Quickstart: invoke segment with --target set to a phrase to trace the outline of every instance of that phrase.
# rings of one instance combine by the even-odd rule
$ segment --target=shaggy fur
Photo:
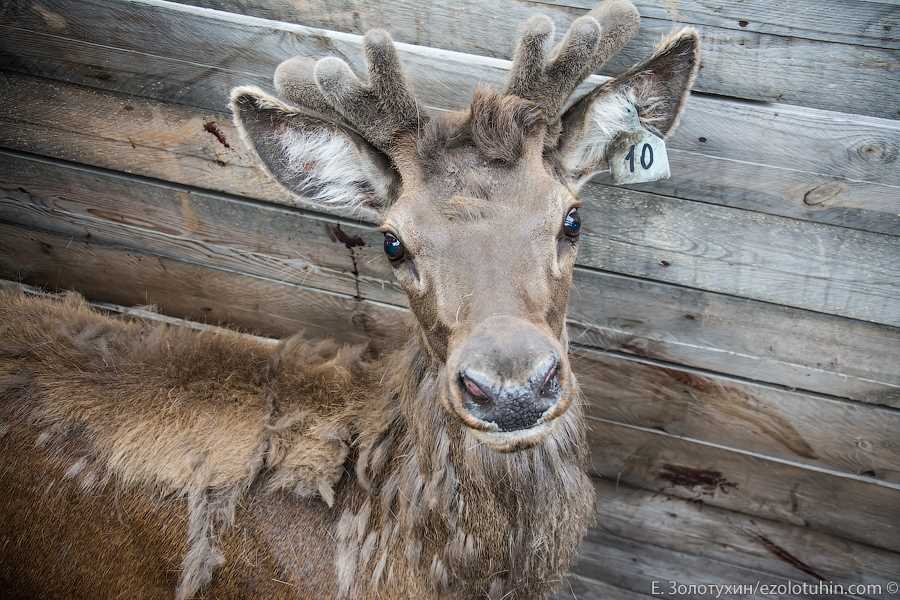
[[[594,91],[561,114],[570,93],[636,31],[636,10],[627,0],[608,0],[599,10],[577,20],[557,49],[544,54],[552,32],[546,20],[533,21],[519,49],[506,95],[480,90],[468,110],[432,117],[422,111],[410,92],[389,35],[375,30],[364,39],[369,81],[363,82],[339,59],[292,60],[278,68],[275,84],[285,101],[252,87],[233,90],[232,109],[242,138],[272,175],[292,193],[335,206],[379,208],[384,229],[402,241],[406,254],[391,264],[418,323],[390,353],[288,340],[276,346],[230,333],[199,332],[119,321],[93,313],[78,297],[59,302],[0,294],[0,487],[0,588],[22,598],[192,598],[408,599],[415,598],[532,600],[545,597],[571,563],[592,511],[583,415],[568,358],[565,314],[578,240],[561,229],[564,217],[578,207],[576,179],[604,158],[606,145],[625,124],[624,106],[635,106],[642,121],[667,135],[674,126],[697,68],[696,33],[673,36],[648,62]],[[499,430],[495,419],[475,417],[465,396],[464,374],[473,364],[501,390],[527,382],[521,402],[553,399],[531,425]],[[552,365],[537,390],[534,364]],[[577,169],[563,170],[572,154],[581,157]]]
[[[273,597],[324,598],[479,597],[541,597],[569,563],[592,508],[580,408],[569,413],[555,435],[542,446],[507,457],[482,447],[442,410],[439,397],[445,375],[413,337],[409,345],[388,357],[366,359],[365,348],[337,348],[292,338],[276,346],[234,334],[199,332],[162,325],[118,321],[95,313],[77,296],[58,302],[3,291],[0,298],[0,418],[3,428],[0,484],[37,500],[47,485],[73,495],[99,500],[81,517],[95,520],[113,498],[156,507],[147,523],[116,523],[116,536],[143,547],[139,562],[170,565],[169,588],[152,586],[167,570],[147,579],[127,579],[134,562],[109,560],[93,570],[118,574],[114,581],[128,580],[130,597],[191,597],[203,589],[212,597],[238,597],[249,582],[270,576],[257,565],[274,565],[276,579],[289,583]],[[34,509],[27,520],[11,496],[0,499],[4,545],[0,546],[0,589],[30,590],[41,597],[56,597],[25,556],[58,556],[61,546],[79,554],[86,549],[76,541],[32,535],[29,523],[49,523],[52,517]],[[319,572],[315,594],[296,592],[310,586],[301,558],[313,554],[334,567]],[[98,583],[71,577],[75,597]],[[148,527],[166,532],[166,542],[145,543]],[[245,570],[236,589],[234,569]],[[245,560],[249,551],[255,556],[252,569]],[[544,511],[551,505],[555,518],[548,520]],[[84,542],[102,547],[103,537]],[[284,529],[272,531],[271,523],[284,523]],[[23,469],[24,457],[38,461]]]

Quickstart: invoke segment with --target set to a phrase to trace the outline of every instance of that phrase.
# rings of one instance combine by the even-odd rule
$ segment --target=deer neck
[[[593,510],[593,490],[586,472],[587,455],[583,416],[577,402],[560,420],[552,436],[538,447],[509,454],[500,454],[476,442],[461,423],[449,416],[442,406],[447,387],[446,374],[416,338],[408,346],[385,361],[382,392],[360,419],[356,476],[359,492],[347,500],[338,524],[338,586],[347,597],[364,597],[415,579],[423,584],[422,592],[462,597],[501,597],[511,589],[536,595],[550,588],[568,566]]]

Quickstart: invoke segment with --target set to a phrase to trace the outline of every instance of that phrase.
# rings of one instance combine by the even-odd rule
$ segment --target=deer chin
[[[468,432],[476,441],[497,452],[504,453],[511,453],[529,449],[541,444],[556,430],[557,418],[546,421],[542,421],[527,429],[512,431],[487,430],[468,428]]]

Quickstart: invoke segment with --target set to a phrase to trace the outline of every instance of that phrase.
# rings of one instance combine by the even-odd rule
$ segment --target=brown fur
[[[228,333],[201,333],[113,320],[90,311],[77,297],[61,303],[0,294],[0,484],[13,491],[0,499],[0,583],[22,597],[187,598],[199,593],[218,598],[538,599],[546,596],[567,569],[590,519],[593,498],[578,387],[569,365],[565,315],[578,240],[562,223],[579,205],[576,189],[605,159],[606,143],[625,126],[606,106],[631,107],[664,135],[673,128],[697,68],[697,34],[685,31],[666,41],[655,57],[562,112],[570,93],[637,30],[637,12],[628,0],[613,0],[576,21],[556,50],[546,53],[551,31],[547,19],[532,20],[516,54],[506,95],[480,89],[468,110],[433,116],[415,102],[388,34],[374,30],[365,36],[368,81],[362,81],[338,58],[287,61],[275,73],[279,99],[256,88],[236,88],[231,104],[242,138],[271,175],[292,192],[334,207],[377,208],[384,231],[402,241],[404,255],[390,264],[407,296],[417,324],[390,353],[309,343],[296,336],[276,346]]]
[[[444,413],[438,400],[444,375],[415,341],[392,355],[366,361],[362,348],[337,348],[293,338],[275,347],[234,334],[202,333],[172,327],[119,321],[95,313],[74,295],[61,302],[4,292],[0,299],[0,409],[2,464],[0,470],[2,531],[0,589],[16,591],[16,597],[133,597],[152,598],[189,597],[202,589],[212,597],[245,597],[249,590],[266,590],[266,597],[327,598],[473,597],[490,589],[522,598],[537,597],[552,586],[570,560],[591,508],[580,415],[575,411],[549,444],[508,457],[482,447]],[[543,512],[553,505],[554,520]]]

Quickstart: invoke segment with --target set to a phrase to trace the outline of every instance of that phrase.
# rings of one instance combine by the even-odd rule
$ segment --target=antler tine
[[[407,86],[393,42],[389,34],[382,30],[370,30],[364,37],[364,48],[368,66],[369,83],[365,84],[354,74],[347,63],[335,57],[322,58],[316,65],[314,70],[315,80],[322,95],[329,105],[373,145],[387,152],[392,150],[403,133],[416,131],[419,126],[420,116],[416,101]]]
[[[327,57],[316,62],[300,56],[283,61],[275,71],[274,81],[278,94],[291,103],[338,123],[348,125],[376,147],[388,153],[395,148],[398,139],[403,133],[416,131],[427,116],[420,113],[415,99],[408,87],[391,36],[383,30],[372,30],[366,33],[363,46],[368,68],[368,83],[363,83],[353,72],[347,62],[335,57]]]
[[[573,22],[564,38],[548,55],[546,46],[553,33],[553,26],[549,18],[542,16],[534,17],[528,21],[523,35],[517,47],[506,92],[533,101],[541,107],[550,122],[557,118],[563,105],[574,90],[590,73],[598,69],[626,44],[637,31],[639,24],[639,13],[629,0],[608,0]]]
[[[301,56],[297,56],[282,62],[277,68],[274,75],[274,84],[278,95],[295,105],[318,114],[332,121],[343,123],[344,121],[340,114],[336,111],[321,92],[315,80],[314,74],[315,60]]]

